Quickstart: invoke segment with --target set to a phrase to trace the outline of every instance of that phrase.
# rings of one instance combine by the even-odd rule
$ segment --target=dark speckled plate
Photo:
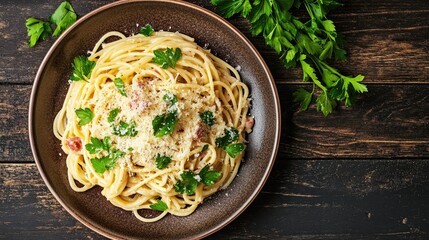
[[[280,113],[278,96],[272,76],[262,58],[254,47],[237,29],[217,15],[205,9],[188,3],[176,1],[149,1],[125,1],[115,2],[98,9],[82,17],[55,42],[42,63],[35,79],[29,110],[29,129],[32,151],[41,175],[53,195],[72,216],[93,230],[107,237],[127,239],[134,238],[159,239],[202,238],[220,229],[237,217],[252,201],[261,189],[267,178],[272,167],[278,149],[280,134]],[[113,206],[101,195],[100,188],[96,187],[84,193],[76,193],[68,185],[65,161],[59,142],[52,133],[52,123],[55,115],[60,109],[68,87],[68,80],[72,70],[71,63],[75,56],[87,53],[104,33],[115,30],[127,34],[136,33],[139,29],[137,23],[141,26],[149,22],[155,29],[177,31],[192,36],[202,46],[207,45],[219,57],[226,60],[234,66],[241,66],[241,75],[245,83],[250,87],[253,100],[251,114],[255,116],[256,121],[253,132],[248,137],[249,143],[246,150],[245,161],[241,166],[238,175],[228,189],[218,192],[203,203],[191,216],[179,217],[169,215],[157,223],[142,223],[130,213]]]

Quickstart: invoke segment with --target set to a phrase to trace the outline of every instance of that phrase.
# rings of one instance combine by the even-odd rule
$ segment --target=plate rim
[[[83,22],[95,15],[106,10],[120,5],[138,2],[166,3],[192,9],[209,16],[215,19],[231,30],[251,49],[252,53],[263,66],[263,70],[268,78],[269,85],[273,94],[276,119],[274,139],[274,150],[269,157],[269,165],[266,169],[257,185],[242,206],[229,216],[210,227],[210,229],[191,237],[200,239],[208,236],[218,231],[229,224],[246,210],[259,194],[266,182],[274,165],[280,144],[281,124],[281,113],[279,95],[274,79],[264,59],[256,48],[245,35],[227,20],[210,10],[192,3],[183,1],[167,0],[122,0],[110,3],[97,8],[83,15],[64,32],[58,38],[49,49],[42,61],[39,67],[35,78],[32,87],[30,98],[28,116],[29,139],[33,157],[35,161],[38,171],[50,192],[65,210],[75,219],[93,231],[103,236],[114,239],[124,239],[123,234],[119,235],[100,227],[88,220],[73,211],[72,207],[68,206],[56,192],[49,181],[38,153],[35,140],[33,127],[34,121],[35,103],[42,73],[46,66],[47,62],[66,36],[74,29]]]

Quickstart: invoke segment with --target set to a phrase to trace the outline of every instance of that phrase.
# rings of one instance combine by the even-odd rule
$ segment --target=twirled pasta
[[[67,155],[68,178],[71,188],[77,192],[83,192],[97,185],[103,189],[102,194],[114,205],[133,212],[138,219],[147,222],[157,221],[169,213],[179,216],[190,215],[204,199],[220,189],[225,188],[232,182],[238,171],[243,153],[233,158],[216,144],[216,140],[233,127],[238,133],[237,143],[245,143],[245,132],[250,132],[253,125],[253,118],[248,116],[249,102],[249,89],[241,80],[237,70],[205,49],[197,45],[191,37],[178,33],[159,31],[150,36],[136,35],[127,37],[118,32],[109,32],[100,39],[88,59],[96,62],[88,81],[72,81],[62,108],[55,118],[53,127],[55,136],[61,140],[62,148]],[[89,144],[92,138],[104,139],[110,137],[111,145],[125,153],[118,158],[114,166],[102,173],[97,172],[91,162],[91,158],[104,156],[105,151],[93,154],[78,145]],[[194,195],[181,194],[175,190],[174,185],[185,171],[197,172],[207,165],[214,171],[218,171],[222,174],[213,185],[198,184]],[[163,98],[167,93],[177,97],[178,122],[172,134],[160,137],[154,136],[152,121],[157,116],[168,111],[171,107]],[[164,68],[153,62],[154,50],[164,50],[168,48],[181,49],[182,55],[174,67]],[[118,136],[112,134],[112,126],[120,121],[135,123],[137,134],[133,136]],[[147,209],[160,199],[167,205],[168,209],[153,219],[141,216],[138,210]],[[94,116],[89,124],[81,126],[75,111],[81,108],[90,108]],[[154,157],[157,153],[171,157],[171,162],[163,169],[156,168]],[[202,123],[200,113],[208,110],[213,113],[215,124],[209,127]],[[120,93],[114,83],[115,78],[119,78],[123,81],[126,94]],[[109,122],[108,117],[113,108],[119,111],[114,122]],[[116,38],[113,42],[105,43],[106,39]]]

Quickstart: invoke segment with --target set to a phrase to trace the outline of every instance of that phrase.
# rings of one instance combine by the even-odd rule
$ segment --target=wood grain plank
[[[390,1],[347,1],[344,7],[333,11],[330,15],[336,24],[339,32],[344,34],[348,42],[345,47],[349,54],[349,60],[343,63],[334,63],[345,75],[365,74],[365,83],[410,83],[429,84],[429,53],[427,39],[429,32],[429,25],[427,18],[429,8],[425,1],[401,0]],[[45,0],[32,1],[31,8],[26,1],[2,1],[0,11],[0,35],[5,43],[0,45],[0,65],[4,67],[0,68],[0,83],[31,83],[44,56],[55,39],[46,40],[31,49],[26,46],[25,18],[32,16],[45,19],[57,7],[50,2]],[[262,54],[278,82],[300,83],[302,78],[301,71],[297,69],[285,69],[275,52],[269,48],[261,37],[251,37],[250,27],[247,21],[239,16],[228,20],[249,38],[256,47]],[[71,1],[77,13],[81,16],[98,7],[110,2],[109,0],[93,1]],[[215,10],[208,0],[189,1],[208,9]],[[16,12],[20,12],[20,17],[16,16]],[[18,59],[25,59],[24,63]]]
[[[244,239],[249,235],[259,239],[280,239],[294,236],[298,239],[389,239],[422,238],[427,237],[429,222],[427,218],[429,194],[426,189],[429,178],[426,173],[429,169],[428,160],[383,160],[379,161],[369,160],[346,161],[334,160],[292,160],[276,162],[269,179],[262,192],[251,206],[249,211],[245,211],[238,219],[226,227],[225,232],[234,234],[233,238]],[[221,239],[227,236],[222,231],[214,235],[212,239]],[[243,232],[247,235],[242,236]]]
[[[429,85],[408,85],[370,86],[370,92],[361,96],[353,109],[342,108],[328,117],[324,117],[321,113],[316,111],[313,104],[307,112],[299,112],[296,104],[291,101],[293,92],[301,85],[293,85],[279,84],[278,89],[281,101],[282,111],[282,133],[278,159],[325,158],[389,158],[402,157],[429,158],[429,108],[428,99]],[[23,85],[8,86],[10,85],[0,86],[0,162],[33,162],[28,141],[28,128],[27,120],[29,95],[31,86]]]
[[[427,85],[409,85],[369,86],[369,93],[360,96],[356,104],[353,108],[340,107],[336,112],[325,118],[312,104],[307,112],[299,112],[292,102],[292,94],[297,89],[289,85],[280,85],[278,89],[280,94],[282,110],[282,134],[279,159],[301,158],[374,158],[429,157],[429,107],[427,94],[429,90]]]
[[[25,85],[0,85],[0,162],[34,162],[30,147],[28,135],[28,112],[31,90],[31,86]]]
[[[382,160],[378,161],[366,160],[294,160],[276,162],[269,180],[258,197],[245,212],[229,225],[208,239],[282,239],[286,238],[297,239],[342,239],[346,238],[397,239],[416,239],[428,237],[429,221],[426,214],[429,210],[427,203],[429,199],[429,160]],[[8,239],[18,237],[25,239],[30,238],[82,238],[101,239],[101,237],[92,232],[72,218],[59,204],[48,191],[37,171],[35,164],[0,164],[0,217],[0,236]],[[228,194],[226,189],[222,194]]]
[[[38,68],[45,55],[56,39],[52,37],[40,42],[33,49],[27,46],[28,37],[25,22],[27,18],[32,17],[46,21],[62,1],[33,0],[35,1],[16,0],[2,0],[0,4],[0,37],[1,41],[0,48],[0,78],[0,83],[24,83],[29,84],[33,82]],[[113,0],[88,0],[84,1],[70,1],[79,17],[91,11],[112,1]]]

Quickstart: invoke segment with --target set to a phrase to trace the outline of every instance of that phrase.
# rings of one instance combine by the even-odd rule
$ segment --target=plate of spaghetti
[[[52,194],[71,215],[91,229],[109,238],[132,239],[162,239],[201,238],[211,234],[228,224],[247,208],[260,191],[266,180],[273,165],[279,144],[280,122],[279,100],[273,79],[266,64],[255,48],[237,29],[217,15],[205,9],[185,2],[141,0],[137,1],[119,1],[100,8],[84,16],[66,31],[54,44],[43,61],[36,76],[30,101],[29,122],[30,141],[34,157],[40,173]]]

